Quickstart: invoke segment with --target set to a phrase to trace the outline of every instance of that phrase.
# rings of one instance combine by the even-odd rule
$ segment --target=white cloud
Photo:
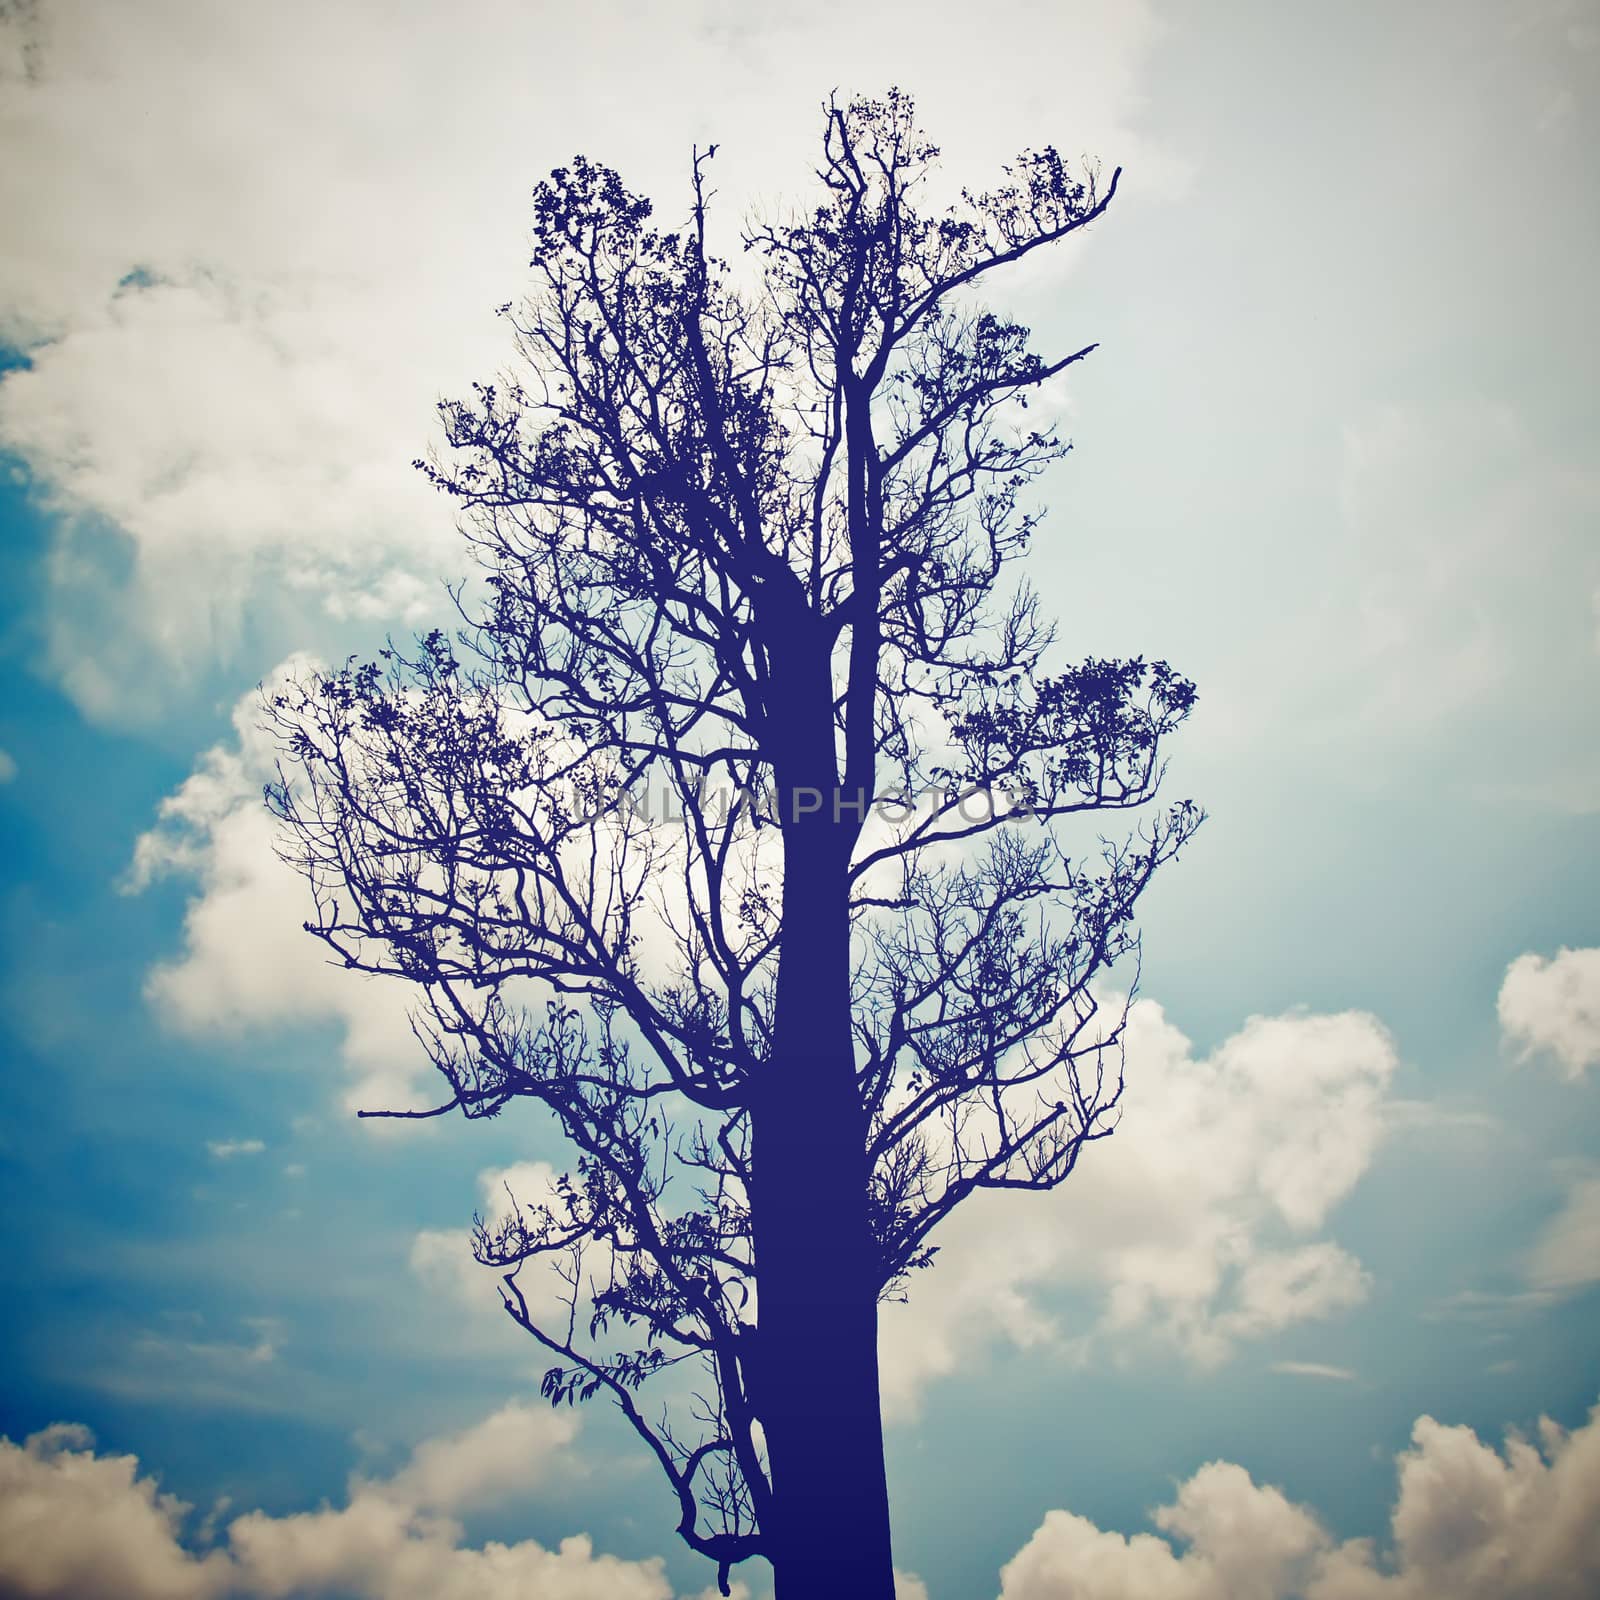
[[[1072,1346],[1083,1353],[1098,1336],[1153,1332],[1204,1364],[1224,1358],[1236,1343],[1345,1309],[1363,1299],[1368,1283],[1360,1264],[1333,1240],[1313,1237],[1365,1171],[1382,1136],[1388,1083],[1397,1064],[1393,1044],[1377,1020],[1362,1013],[1254,1017],[1210,1055],[1197,1059],[1188,1040],[1152,1002],[1135,1005],[1128,1028],[1124,1119],[1108,1144],[1087,1149],[1075,1174],[1048,1196],[979,1193],[964,1203],[935,1238],[942,1250],[933,1267],[911,1281],[909,1308],[889,1307],[883,1318],[884,1391],[891,1415],[911,1415],[925,1382],[953,1369],[997,1334],[1025,1347],[1063,1337],[1044,1299],[1067,1288],[1088,1292],[1097,1304],[1093,1334]]]
[[[1272,1363],[1271,1371],[1292,1376],[1302,1376],[1333,1381],[1353,1382],[1358,1375],[1350,1369],[1323,1363],[1285,1360]]]
[[[1600,1174],[1590,1172],[1579,1175],[1570,1183],[1562,1208],[1546,1225],[1534,1245],[1526,1264],[1527,1278],[1536,1291],[1559,1294],[1600,1281]]]
[[[96,1600],[107,1592],[142,1600],[357,1596],[367,1600],[499,1600],[671,1600],[660,1561],[628,1562],[595,1553],[587,1537],[568,1538],[552,1551],[532,1542],[466,1547],[455,1515],[535,1491],[562,1462],[576,1425],[572,1418],[513,1405],[455,1436],[419,1445],[407,1465],[389,1479],[352,1478],[345,1506],[276,1517],[257,1512],[230,1518],[219,1548],[200,1549],[228,1510],[224,1502],[186,1542],[190,1507],[161,1491],[134,1456],[100,1456],[83,1427],[59,1423],[18,1445],[0,1439],[0,1591],[49,1600]],[[1316,1514],[1231,1462],[1209,1462],[1178,1486],[1173,1502],[1151,1513],[1158,1534],[1120,1535],[1064,1510],[1053,1510],[1001,1575],[1001,1600],[1439,1600],[1584,1600],[1600,1581],[1600,1412],[1571,1433],[1542,1418],[1533,1442],[1512,1434],[1498,1452],[1469,1429],[1421,1417],[1397,1462],[1398,1489],[1385,1550],[1370,1540],[1335,1541]],[[919,1578],[896,1572],[899,1600],[927,1600]]]
[[[206,751],[185,783],[162,803],[158,824],[139,838],[125,887],[136,892],[161,875],[177,872],[197,879],[199,891],[185,910],[183,954],[151,970],[146,994],[165,1021],[184,1032],[236,1034],[251,1028],[330,1023],[342,1028],[344,1061],[353,1078],[344,1099],[347,1108],[395,1108],[417,1103],[429,1066],[409,1027],[406,995],[396,982],[351,972],[331,962],[325,949],[302,929],[309,907],[304,881],[274,854],[275,823],[262,800],[262,783],[273,773],[273,745],[259,726],[255,692],[243,696],[233,712],[234,741]],[[294,657],[276,668],[268,687],[308,664]]]
[[[421,1444],[404,1467],[387,1480],[352,1479],[345,1506],[279,1516],[255,1511],[228,1521],[224,1545],[201,1553],[205,1526],[186,1544],[183,1532],[191,1507],[161,1492],[153,1476],[141,1476],[136,1456],[97,1456],[87,1429],[60,1424],[17,1445],[0,1439],[0,1591],[47,1600],[98,1600],[109,1593],[141,1600],[217,1600],[227,1597],[359,1597],[363,1600],[520,1600],[531,1593],[545,1600],[671,1600],[660,1560],[626,1561],[595,1553],[587,1536],[577,1535],[548,1550],[534,1541],[466,1547],[456,1515],[525,1496],[561,1466],[578,1423],[570,1417],[513,1404],[458,1435]]]
[[[510,353],[490,309],[522,289],[530,187],[577,148],[615,163],[675,221],[684,213],[690,143],[719,140],[717,185],[733,226],[748,197],[804,184],[821,100],[848,59],[854,89],[912,86],[959,176],[986,174],[1023,144],[1051,138],[1126,161],[1141,148],[1129,128],[1138,72],[1157,30],[1144,0],[1079,0],[1040,11],[1011,0],[985,15],[984,29],[1029,31],[1028,53],[975,51],[971,12],[949,0],[922,9],[914,30],[898,14],[831,3],[750,13],[721,0],[533,9],[499,0],[451,13],[417,0],[378,12],[291,0],[275,7],[160,0],[133,10],[112,0],[62,8],[7,7],[0,22],[0,204],[23,244],[0,261],[0,340],[31,346],[32,365],[0,382],[0,444],[20,454],[63,521],[54,563],[54,663],[80,704],[103,718],[152,714],[178,667],[194,673],[236,651],[246,623],[275,651],[325,640],[340,618],[383,615],[404,625],[462,563],[447,508],[408,467],[434,437],[433,401],[497,371]],[[496,105],[495,136],[450,108]],[[715,100],[666,92],[662,85],[715,82]],[[125,542],[126,575],[97,532],[110,525]]]
[[[59,1424],[29,1437],[21,1447],[0,1438],[0,1591],[48,1600],[94,1600],[113,1593],[134,1600],[199,1600],[224,1593],[230,1563],[223,1553],[193,1555],[176,1542],[189,1506],[161,1492],[153,1479],[139,1476],[137,1457],[94,1455],[89,1431],[77,1425]]]
[[[481,1265],[473,1255],[465,1228],[420,1230],[414,1237],[409,1259],[412,1271],[435,1292],[448,1294],[466,1309],[477,1313],[480,1330],[500,1332],[510,1326],[503,1308],[496,1272]],[[491,1227],[511,1214],[513,1198],[525,1211],[551,1201],[555,1194],[555,1169],[546,1162],[524,1162],[486,1169],[479,1172],[480,1213]],[[560,1324],[567,1287],[558,1275],[552,1258],[531,1261],[518,1280],[532,1315],[541,1326]],[[604,1273],[603,1246],[591,1245],[586,1254],[586,1277]]]
[[[1578,1081],[1589,1067],[1600,1063],[1600,948],[1561,949],[1553,959],[1526,952],[1509,965],[1497,1001],[1502,1036],[1524,1061],[1536,1054],[1551,1055],[1568,1081]]]
[[[1336,1543],[1316,1515],[1275,1488],[1256,1484],[1242,1467],[1220,1461],[1207,1464],[1179,1486],[1175,1500],[1151,1514],[1162,1535],[1110,1533],[1067,1511],[1051,1511],[1025,1547],[1002,1570],[1001,1600],[1442,1600],[1582,1600],[1600,1587],[1600,1414],[1571,1434],[1542,1419],[1536,1445],[1513,1434],[1499,1453],[1466,1427],[1449,1427],[1422,1416],[1398,1462],[1399,1488],[1391,1519],[1392,1552],[1381,1555],[1370,1539]]]
[[[345,1507],[276,1518],[256,1512],[229,1525],[229,1548],[238,1566],[240,1594],[269,1597],[353,1596],[366,1600],[522,1600],[536,1594],[543,1600],[670,1600],[671,1590],[658,1561],[630,1562],[594,1553],[591,1541],[583,1534],[567,1538],[551,1551],[530,1540],[509,1546],[491,1541],[480,1549],[460,1546],[458,1526],[448,1520],[420,1515],[382,1496],[360,1494]]]
[[[416,1447],[406,1465],[390,1479],[359,1484],[358,1493],[375,1493],[404,1506],[450,1515],[501,1507],[526,1496],[547,1481],[554,1470],[573,1470],[565,1452],[579,1430],[574,1412],[512,1403],[458,1434],[424,1441]]]
[[[512,1322],[504,1309],[498,1270],[481,1265],[474,1256],[466,1228],[422,1229],[414,1235],[409,1256],[411,1270],[433,1295],[447,1298],[467,1316],[452,1321],[452,1339],[458,1343],[475,1342],[487,1354],[527,1349],[527,1335]],[[555,1168],[545,1161],[534,1161],[484,1169],[478,1175],[479,1213],[491,1227],[511,1214],[514,1201],[526,1213],[548,1203],[560,1214]],[[518,1272],[517,1283],[534,1323],[545,1328],[565,1327],[571,1302],[573,1263],[569,1255],[531,1257]],[[609,1243],[590,1240],[581,1248],[580,1285],[586,1297],[591,1286],[605,1286],[614,1268]]]
[[[189,777],[160,804],[157,824],[139,837],[122,888],[135,894],[169,873],[192,878],[198,889],[185,910],[183,953],[150,970],[146,995],[168,1024],[193,1035],[331,1022],[343,1030],[343,1055],[352,1079],[343,1100],[349,1109],[395,1109],[420,1105],[434,1090],[423,1083],[432,1072],[425,1050],[411,1032],[409,1018],[423,996],[410,982],[348,970],[302,928],[311,906],[306,884],[274,852],[280,826],[263,803],[262,786],[276,777],[276,743],[261,726],[260,696],[254,689],[239,699],[232,712],[233,736],[202,753]],[[635,956],[648,980],[676,983],[680,970],[684,874],[679,869],[687,835],[675,822],[661,820],[652,891],[636,910],[632,926]],[[766,832],[741,835],[727,856],[724,891],[731,906],[747,878],[781,881],[781,846]],[[268,674],[267,693],[313,669],[310,658],[292,655]],[[575,880],[596,869],[583,834],[568,843],[567,863]],[[501,990],[506,1001],[542,1003],[545,992],[513,981]],[[593,835],[602,857],[618,843],[616,828],[601,824]]]
[[[1309,1559],[1326,1540],[1314,1518],[1273,1489],[1257,1487],[1242,1468],[1221,1461],[1205,1465],[1180,1487],[1174,1504],[1159,1508],[1152,1517],[1159,1529],[1192,1548],[1179,1557],[1165,1539],[1144,1533],[1125,1539],[1066,1511],[1052,1510],[1021,1552],[1002,1569],[1002,1600],[1183,1600],[1267,1600],[1297,1592]]]
[[[206,1148],[212,1157],[219,1160],[228,1160],[238,1156],[258,1154],[264,1151],[265,1145],[260,1139],[245,1139],[242,1140],[207,1141]]]

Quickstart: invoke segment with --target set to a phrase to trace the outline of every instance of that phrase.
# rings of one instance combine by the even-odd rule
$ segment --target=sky
[[[1115,205],[1090,234],[1002,291],[1047,350],[1100,343],[1058,394],[1075,450],[1049,478],[1030,569],[1071,655],[1162,655],[1200,685],[1168,778],[1209,820],[1148,893],[1124,1122],[1057,1192],[970,1201],[883,1330],[887,1445],[902,1600],[1403,1600],[1591,1595],[1600,1584],[1600,504],[1600,330],[1589,280],[1600,246],[1600,12],[1590,0],[1317,4],[1108,0],[890,5],[344,5],[15,0],[0,9],[0,744],[0,1040],[0,1595],[690,1598],[715,1575],[675,1542],[670,1496],[614,1415],[543,1407],[537,1358],[468,1254],[470,1215],[561,1149],[535,1117],[374,1128],[354,1108],[430,1093],[399,995],[321,964],[259,798],[271,750],[255,724],[254,693],[300,659],[338,660],[437,619],[467,557],[446,508],[409,466],[437,440],[434,404],[510,360],[493,308],[524,289],[532,186],[577,151],[614,165],[671,220],[686,212],[690,146],[715,140],[721,225],[806,189],[825,95],[910,89],[951,183],[983,183],[1018,149],[1047,142],[1125,169]]]

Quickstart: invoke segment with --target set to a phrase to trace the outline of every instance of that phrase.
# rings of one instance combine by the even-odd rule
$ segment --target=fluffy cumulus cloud
[[[1600,1061],[1600,948],[1562,949],[1551,959],[1532,952],[1517,957],[1508,968],[1498,997],[1498,1014],[1503,1037],[1523,1061],[1539,1055],[1550,1058],[1567,1080],[1576,1081]]]
[[[597,1553],[581,1534],[548,1549],[534,1542],[467,1544],[459,1517],[536,1491],[562,1464],[577,1424],[568,1416],[512,1405],[457,1435],[425,1443],[389,1478],[352,1477],[344,1506],[273,1517],[256,1511],[228,1519],[225,1502],[200,1521],[131,1456],[98,1454],[86,1428],[60,1423],[18,1444],[0,1439],[0,1592],[47,1600],[88,1600],[112,1593],[138,1600],[224,1600],[355,1597],[365,1600],[494,1600],[536,1593],[543,1600],[671,1600],[660,1561],[625,1561]],[[1317,1513],[1227,1461],[1204,1464],[1151,1516],[1156,1532],[1124,1536],[1065,1510],[1049,1511],[1030,1540],[1001,1571],[999,1600],[1440,1600],[1583,1600],[1600,1586],[1600,1412],[1570,1433],[1544,1418],[1531,1439],[1512,1433],[1499,1450],[1469,1429],[1421,1417],[1397,1463],[1398,1486],[1386,1540],[1337,1541]],[[899,1600],[926,1600],[926,1586],[912,1574],[896,1573]]]
[[[190,1507],[161,1491],[154,1479],[140,1476],[137,1457],[96,1455],[87,1429],[62,1423],[29,1437],[21,1447],[0,1439],[0,1591],[51,1600],[82,1600],[115,1593],[133,1600],[198,1600],[225,1592],[231,1565],[223,1552],[193,1555],[178,1542],[178,1532]]]
[[[184,784],[163,802],[157,824],[139,839],[124,887],[136,892],[163,875],[180,874],[198,886],[186,912],[182,954],[152,969],[146,994],[169,1025],[192,1034],[300,1024],[332,1024],[342,1029],[344,1061],[352,1074],[345,1103],[354,1109],[410,1104],[429,1068],[409,1026],[406,997],[394,983],[331,966],[325,949],[302,930],[309,908],[305,883],[274,854],[274,822],[262,801],[262,782],[273,773],[273,741],[261,728],[257,696],[242,697],[233,714],[234,738],[206,752]],[[296,658],[281,665],[268,685],[308,664]],[[244,1144],[213,1149],[215,1155],[244,1153]]]
[[[1316,1515],[1229,1462],[1208,1463],[1178,1487],[1175,1500],[1151,1514],[1159,1533],[1122,1536],[1064,1510],[1053,1511],[1002,1573],[1001,1600],[1443,1600],[1581,1600],[1600,1589],[1600,1408],[1571,1434],[1542,1419],[1535,1441],[1511,1435],[1499,1452],[1469,1429],[1422,1417],[1414,1425],[1411,1448],[1398,1459],[1398,1488],[1386,1551],[1370,1540],[1336,1542]]]
[[[625,1561],[594,1552],[590,1539],[578,1534],[549,1549],[535,1543],[466,1545],[459,1516],[528,1495],[561,1466],[577,1425],[571,1417],[513,1404],[458,1435],[423,1443],[399,1471],[387,1479],[352,1478],[345,1506],[279,1516],[255,1512],[232,1518],[219,1538],[215,1531],[223,1506],[188,1533],[192,1508],[162,1491],[133,1456],[98,1455],[87,1429],[59,1424],[17,1445],[0,1439],[0,1592],[47,1600],[97,1600],[112,1593],[136,1600],[222,1600],[226,1597],[359,1597],[363,1600],[498,1600],[537,1594],[543,1600],[670,1600],[672,1592],[659,1560]]]
[[[1202,1364],[1221,1360],[1238,1342],[1343,1310],[1364,1299],[1368,1280],[1358,1261],[1322,1231],[1333,1209],[1363,1175],[1383,1133],[1387,1087],[1397,1064],[1393,1044],[1378,1021],[1363,1013],[1256,1017],[1203,1058],[1153,1002],[1138,1002],[1129,1021],[1123,1120],[1109,1143],[1087,1150],[1076,1172],[1049,1196],[976,1195],[936,1235],[941,1255],[911,1286],[911,1306],[885,1314],[883,1353],[886,1399],[893,1415],[911,1415],[926,1381],[964,1365],[996,1334],[1024,1346],[1056,1341],[1082,1352],[1100,1336],[1148,1331],[1173,1342]],[[1093,1296],[1092,1333],[1068,1338],[1049,1302],[1067,1288]]]
[[[1562,1206],[1541,1231],[1526,1262],[1526,1275],[1534,1291],[1559,1296],[1600,1281],[1600,1172],[1583,1168],[1570,1177]]]
[[[480,1265],[473,1255],[465,1228],[421,1229],[412,1240],[410,1268],[431,1290],[449,1296],[474,1315],[471,1329],[502,1345],[509,1324],[505,1314],[495,1272]],[[556,1170],[546,1162],[518,1162],[506,1167],[487,1168],[479,1173],[480,1213],[491,1227],[512,1214],[515,1205],[530,1210],[556,1201]],[[529,1263],[517,1280],[532,1314],[542,1326],[560,1323],[569,1288],[558,1272],[555,1258],[541,1258]],[[591,1244],[585,1252],[585,1278],[605,1278],[609,1267],[603,1246]]]
[[[189,778],[161,803],[156,824],[139,837],[122,887],[135,894],[163,876],[180,876],[196,886],[185,915],[181,953],[153,967],[147,982],[147,997],[168,1024],[189,1034],[228,1033],[298,1024],[332,1023],[342,1030],[348,1108],[389,1109],[417,1104],[431,1069],[426,1053],[411,1031],[409,1015],[423,1000],[409,983],[347,970],[302,928],[311,906],[303,879],[276,856],[277,823],[263,803],[262,786],[277,776],[275,736],[264,730],[260,692],[253,690],[241,697],[232,712],[233,734],[201,754]],[[683,893],[682,874],[672,869],[682,836],[671,818],[658,817],[662,852],[656,892],[637,912],[635,953],[647,978],[670,982],[676,977],[680,941],[671,927]],[[729,860],[726,887],[731,902],[746,875],[781,876],[776,844],[762,835],[759,858],[748,839],[737,843]],[[313,668],[309,657],[291,656],[268,674],[266,693]],[[217,1158],[258,1152],[255,1141],[226,1141],[209,1146]],[[576,882],[592,865],[582,836],[567,856]],[[602,853],[616,842],[603,826],[595,834]],[[538,1006],[544,997],[528,985],[519,998]],[[514,983],[504,991],[508,1001],[518,998]]]
[[[805,181],[818,101],[836,82],[845,39],[854,89],[924,88],[926,112],[966,178],[1043,137],[1128,158],[1138,144],[1126,127],[1138,71],[1155,30],[1146,4],[1082,0],[1041,13],[1008,0],[990,22],[1029,31],[1033,49],[971,54],[969,12],[953,2],[925,7],[911,30],[892,9],[865,13],[840,1],[751,12],[726,0],[534,9],[497,0],[458,13],[413,0],[383,12],[294,1],[272,7],[165,0],[137,8],[89,0],[81,5],[0,7],[0,140],[15,157],[0,172],[0,205],[25,243],[0,262],[0,342],[26,350],[31,362],[0,381],[0,445],[20,456],[57,519],[53,654],[66,686],[90,712],[119,720],[160,705],[178,666],[196,675],[237,653],[247,628],[275,651],[319,642],[340,619],[369,615],[404,624],[438,602],[435,576],[459,565],[446,511],[408,468],[432,435],[434,401],[498,370],[508,351],[491,310],[521,287],[532,183],[578,148],[616,164],[646,193],[682,197],[691,142],[720,141],[718,189],[736,217],[749,197]],[[492,136],[477,118],[433,114],[436,106],[495,106]],[[715,114],[676,85],[717,81]],[[959,54],[967,66],[958,85],[939,67]]]
[[[187,879],[196,889],[185,911],[181,952],[150,970],[146,997],[169,1026],[193,1035],[237,1035],[247,1030],[330,1023],[342,1032],[342,1055],[349,1074],[343,1099],[347,1109],[390,1109],[418,1104],[431,1093],[429,1059],[410,1029],[410,1013],[421,998],[409,983],[346,970],[302,927],[312,908],[304,880],[275,854],[279,825],[263,803],[262,785],[276,776],[274,737],[264,729],[260,694],[254,689],[240,698],[232,713],[233,735],[201,754],[190,776],[162,802],[155,825],[139,837],[122,888],[133,894],[168,875]],[[640,955],[647,971],[662,972],[675,948],[662,919],[647,908],[639,915]],[[314,668],[309,658],[294,655],[268,675],[265,693]],[[208,1142],[216,1159],[260,1153],[265,1147],[256,1139]],[[663,895],[669,904],[676,887],[670,878]]]
[[[1127,1057],[1126,1114],[1110,1145],[1090,1150],[1073,1176],[1051,1195],[976,1194],[945,1224],[935,1265],[912,1280],[909,1305],[886,1307],[882,1327],[882,1377],[886,1415],[900,1422],[917,1416],[928,1383],[977,1359],[996,1338],[1024,1347],[1052,1344],[1080,1359],[1141,1334],[1165,1342],[1204,1367],[1225,1358],[1238,1343],[1347,1309],[1365,1298],[1369,1281],[1358,1260],[1319,1230],[1365,1170],[1383,1134],[1387,1085],[1397,1062],[1382,1026],[1365,1014],[1256,1018],[1203,1059],[1153,1002],[1140,1002],[1133,1010]],[[414,1235],[409,1263],[422,1282],[474,1314],[468,1326],[488,1345],[504,1344],[504,1321],[492,1274],[473,1261],[463,1229],[427,1228]],[[480,1212],[491,1221],[507,1212],[511,1198],[535,1205],[550,1194],[555,1170],[542,1161],[480,1171]],[[566,1286],[553,1269],[521,1280],[535,1312],[558,1317]],[[1067,1325],[1054,1305],[1073,1290],[1089,1297],[1089,1331]],[[1328,1378],[1349,1378],[1344,1369],[1290,1362],[1285,1368]],[[584,1272],[605,1275],[598,1256]]]
[[[425,1440],[415,1448],[405,1466],[387,1480],[361,1481],[358,1492],[376,1493],[398,1504],[450,1515],[501,1507],[536,1490],[557,1470],[572,1470],[565,1453],[579,1430],[574,1413],[512,1403],[457,1434]]]

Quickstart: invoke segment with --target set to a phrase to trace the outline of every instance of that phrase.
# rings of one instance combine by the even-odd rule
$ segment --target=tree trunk
[[[767,1530],[776,1570],[776,1600],[893,1600],[893,1581],[877,1363],[877,1288],[868,1218],[864,1120],[856,1084],[851,1028],[846,829],[822,814],[812,826],[785,826],[783,941],[775,1001],[775,1047],[753,1108],[753,1228],[758,1287],[754,1407],[763,1424],[774,1491],[774,1527]]]

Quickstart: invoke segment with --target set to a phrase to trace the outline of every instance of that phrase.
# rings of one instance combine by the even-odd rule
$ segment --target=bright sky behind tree
[[[467,1223],[562,1150],[533,1118],[375,1128],[355,1106],[432,1102],[399,992],[331,970],[302,931],[301,883],[273,859],[255,686],[444,619],[465,547],[411,462],[439,441],[433,406],[511,359],[494,307],[524,290],[532,186],[577,151],[617,167],[671,225],[687,215],[690,146],[715,141],[716,224],[733,255],[743,214],[805,197],[826,95],[910,90],[952,185],[989,183],[1010,154],[1045,142],[1126,170],[1109,216],[1004,290],[1047,353],[1100,344],[1052,395],[1074,441],[1028,564],[1068,655],[1160,655],[1200,685],[1168,779],[1211,818],[1148,894],[1124,1123],[1054,1195],[986,1196],[956,1216],[938,1262],[883,1319],[890,1469],[904,1600],[1589,1595],[1600,1581],[1600,789],[1600,331],[1591,282],[1600,250],[1600,12],[1590,0],[1351,3],[1065,0],[1039,5],[346,5],[17,0],[0,8],[0,453],[0,918],[6,1115],[0,1120],[0,1591],[69,1596],[690,1597],[713,1575],[673,1539],[671,1498],[615,1418],[542,1406],[539,1357],[468,1254]]]

